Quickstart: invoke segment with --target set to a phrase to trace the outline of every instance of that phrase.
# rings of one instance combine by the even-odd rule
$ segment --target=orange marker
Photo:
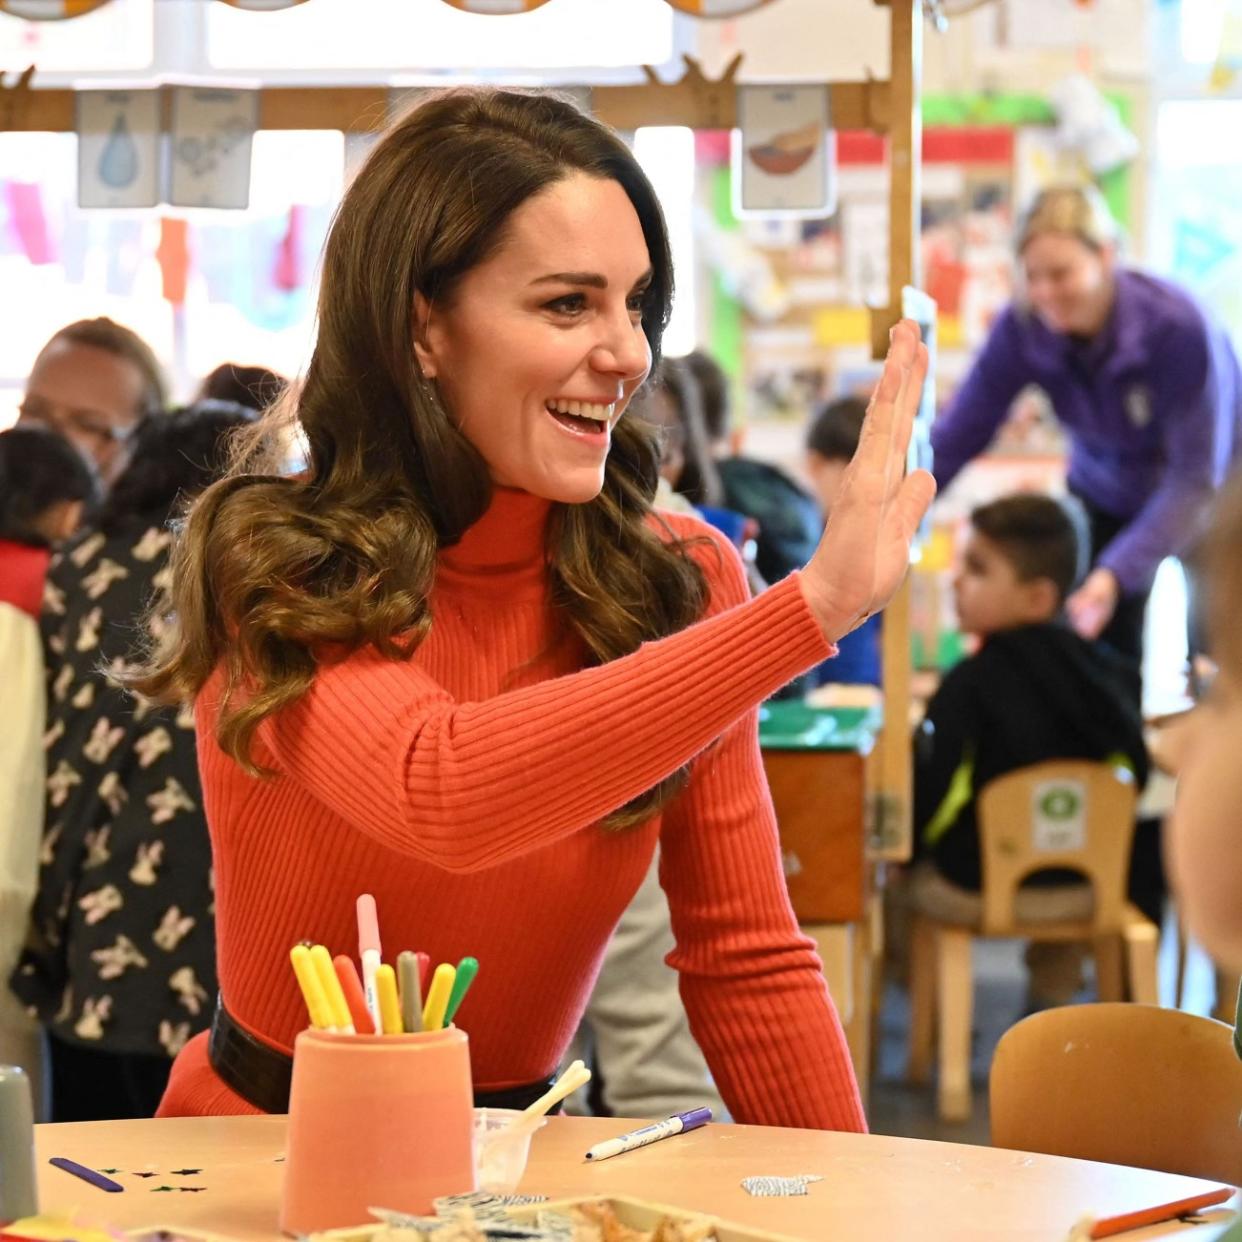
[[[375,1030],[373,1021],[366,1005],[362,984],[352,960],[344,954],[333,957],[333,966],[345,998],[357,1034],[374,1034]]]
[[[1108,1237],[1144,1226],[1178,1218],[1226,1201],[1237,1192],[1231,1187],[1224,1187],[1216,1190],[1176,1201],[1098,1220],[1091,1225],[1088,1236],[1093,1240]]]

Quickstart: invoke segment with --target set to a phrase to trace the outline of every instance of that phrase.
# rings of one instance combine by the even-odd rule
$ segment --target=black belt
[[[234,1092],[264,1113],[288,1113],[293,1069],[293,1056],[256,1038],[233,1019],[218,996],[209,1036],[208,1059],[215,1073]],[[549,1079],[492,1092],[474,1091],[475,1107],[524,1109],[546,1092],[555,1079]]]

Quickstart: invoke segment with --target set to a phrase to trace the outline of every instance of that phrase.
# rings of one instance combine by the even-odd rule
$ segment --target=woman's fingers
[[[934,478],[928,471],[919,469],[909,474],[902,482],[896,501],[898,517],[903,537],[907,543],[912,540],[936,493],[936,484]]]
[[[917,396],[910,408],[911,377],[917,371],[919,391],[926,369],[926,351],[919,341],[917,326],[904,319],[893,328],[892,339],[881,377],[871,401],[856,456],[865,470],[881,469],[888,459],[895,434],[903,446],[909,438],[908,424],[917,405]]]
[[[914,420],[920,405],[928,361],[926,348],[919,342],[910,365],[903,373],[901,387],[898,394],[884,463],[884,496],[887,501],[895,496],[905,472],[906,457],[913,430]]]

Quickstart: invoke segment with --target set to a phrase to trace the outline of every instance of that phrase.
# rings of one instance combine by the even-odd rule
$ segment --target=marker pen
[[[603,1160],[650,1144],[699,1127],[713,1119],[711,1109],[705,1107],[674,1115],[664,1120],[595,1145],[584,1154],[587,1160]]]
[[[375,981],[376,973],[382,959],[376,904],[374,897],[370,894],[362,894],[357,899],[356,905],[360,961],[362,965],[362,978],[365,1001],[376,1032],[383,1031],[382,1014]]]

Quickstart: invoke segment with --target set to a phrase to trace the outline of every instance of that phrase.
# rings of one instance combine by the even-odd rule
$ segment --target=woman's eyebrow
[[[585,272],[565,272],[545,275],[532,280],[531,285],[537,285],[551,283],[584,286],[601,289],[606,289],[608,285],[607,278],[601,274]]]
[[[531,281],[532,286],[553,283],[589,287],[603,290],[608,288],[609,283],[606,277],[600,273],[586,272],[561,272],[541,276]],[[632,289],[637,290],[649,284],[653,278],[653,269],[649,268],[634,282]]]

